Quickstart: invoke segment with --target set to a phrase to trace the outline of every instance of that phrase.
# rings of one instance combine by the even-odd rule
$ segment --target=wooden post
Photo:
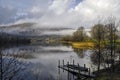
[[[58,67],[60,67],[60,60],[58,60]]]
[[[79,80],[80,78],[80,68],[78,72],[79,73],[78,76]],[[78,69],[80,67],[78,62]]]
[[[75,63],[73,59],[73,67]],[[74,69],[73,70],[74,72]]]
[[[86,64],[84,64],[84,68],[86,68]]]
[[[69,66],[68,68],[68,80],[69,80]],[[67,65],[69,65],[69,62],[67,62]]]
[[[74,58],[73,61],[73,66],[75,62],[74,63]]]
[[[78,62],[78,68],[80,67]],[[79,68],[79,73],[80,73],[80,69]]]
[[[74,65],[75,63],[73,58],[73,67]],[[74,76],[73,74],[73,78],[74,80]],[[74,72],[74,69],[73,70]]]
[[[64,59],[63,61],[63,67],[64,65]],[[64,68],[63,71],[64,73]]]
[[[84,68],[86,68],[86,64],[84,64]],[[86,74],[86,71],[85,72]]]
[[[58,74],[60,74],[60,60],[58,60]]]

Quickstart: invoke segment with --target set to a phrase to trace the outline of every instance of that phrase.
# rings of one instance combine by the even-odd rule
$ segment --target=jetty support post
[[[80,80],[80,68],[78,71],[79,75],[78,73],[78,77]],[[78,69],[80,66],[78,62],[78,64]]]
[[[86,68],[86,64],[84,64],[84,68]]]
[[[58,60],[58,74],[60,74],[60,60]]]
[[[63,67],[64,65],[64,58],[63,60]],[[63,71],[64,73],[64,68]]]
[[[75,63],[75,62],[73,58],[73,67]],[[74,80],[74,76],[73,74],[73,78]],[[74,69],[73,70],[74,72]]]
[[[68,80],[69,80],[69,66],[68,68]],[[67,65],[69,65],[69,62],[67,62]]]

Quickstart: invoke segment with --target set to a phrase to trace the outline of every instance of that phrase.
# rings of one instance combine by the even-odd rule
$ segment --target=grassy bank
[[[61,41],[61,43],[70,45],[74,48],[85,49],[93,49],[95,45],[95,43],[93,42],[78,42],[66,41]]]
[[[71,45],[75,48],[86,49],[90,49],[94,48],[94,43],[92,42],[71,42]]]
[[[74,48],[85,49],[93,49],[95,47],[96,43],[92,41],[87,41],[89,42],[85,41],[87,42],[80,42],[66,41],[61,41],[61,43],[69,44],[70,45]],[[104,44],[109,45],[111,43],[108,41],[103,42],[101,43],[101,47],[104,47]],[[120,40],[118,41],[117,39],[116,43],[118,48],[120,48]]]

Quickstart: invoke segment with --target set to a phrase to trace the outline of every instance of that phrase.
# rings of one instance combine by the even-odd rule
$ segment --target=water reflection
[[[85,51],[86,50],[82,49],[73,48],[74,52],[78,54],[77,55],[81,58],[82,58],[86,55],[85,54],[84,55]]]
[[[98,51],[96,50],[92,50],[93,54],[91,55],[91,59],[93,64],[98,65],[99,63],[98,56],[101,56],[100,57],[100,64],[103,65],[104,63],[104,65],[112,63],[111,61],[114,60],[115,61],[119,61],[119,54],[120,54],[118,49],[117,51],[114,55],[112,60],[111,57],[110,49],[103,49],[99,55],[98,55]]]
[[[2,48],[0,48],[0,80],[20,80],[25,78],[23,77],[22,77],[25,71],[27,64],[25,61],[21,60],[19,56],[20,56],[20,55],[16,53],[17,54],[12,53],[14,54],[9,54],[9,52],[7,53],[8,52],[4,53],[3,52],[4,49]]]
[[[25,69],[24,75],[26,75],[25,78],[27,78],[27,80],[55,80],[53,79],[58,80],[59,77],[62,80],[67,80],[67,73],[63,73],[59,75],[58,72],[57,65],[58,67],[58,60],[64,59],[66,64],[68,61],[72,63],[73,58],[74,59],[76,63],[84,63],[82,62],[89,63],[90,61],[85,59],[88,57],[79,57],[78,54],[77,54],[73,51],[72,47],[68,47],[60,45],[56,46],[45,46],[35,45],[31,46],[31,45],[29,46],[21,46],[8,48],[4,48],[1,52],[4,54],[2,55],[8,54],[8,56],[13,56],[15,57],[16,56],[25,61],[29,63],[29,66],[26,66],[26,71]],[[26,76],[30,75],[32,76],[30,77],[31,78],[27,77]],[[86,51],[86,55],[88,54]],[[83,65],[85,64],[80,64]],[[13,54],[14,52],[14,55]],[[89,64],[88,65],[89,67]]]
[[[23,80],[68,80],[68,73],[67,71],[63,71],[63,70],[59,72],[58,67],[58,60],[64,60],[64,64],[67,64],[68,61],[71,64],[73,64],[73,60],[74,60],[74,64],[78,64],[78,62],[80,66],[84,66],[85,63],[87,68],[91,68],[92,73],[93,72],[97,70],[97,67],[99,63],[98,59],[98,55],[96,50],[89,50],[77,49],[70,47],[72,46],[56,45],[47,46],[37,45],[29,45],[27,46],[22,46],[5,48],[1,49],[1,51],[3,58],[7,58],[6,61],[9,58],[15,58],[14,60],[16,63],[12,62],[15,63],[10,65],[12,65],[11,68],[14,65],[16,65],[16,67],[19,67],[24,68],[24,73],[22,68],[20,71],[22,70],[22,73],[18,72],[20,73],[19,77],[23,78]],[[102,50],[102,51],[100,55],[100,64],[101,68],[108,67],[108,64],[106,64],[107,60],[111,59],[110,58],[110,51],[108,50]],[[70,80],[74,80],[78,78],[73,76],[72,74],[69,74],[70,77],[69,78]],[[117,60],[119,58],[118,55],[120,55],[119,53],[117,53],[114,58]],[[15,77],[14,79],[11,80],[15,80]],[[119,51],[120,50],[116,51],[119,52]],[[15,64],[17,63],[17,65]]]

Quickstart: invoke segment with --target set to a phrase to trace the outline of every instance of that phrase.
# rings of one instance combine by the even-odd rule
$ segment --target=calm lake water
[[[47,46],[35,45],[31,45],[27,46],[20,46],[16,47],[8,48],[3,49],[2,52],[4,54],[16,54],[21,55],[21,54],[23,55],[21,59],[20,57],[20,61],[21,61],[25,64],[25,68],[22,72],[21,74],[23,74],[20,76],[25,77],[22,79],[29,80],[68,80],[68,73],[66,71],[60,70],[60,72],[59,73],[58,64],[58,60],[60,60],[62,65],[62,60],[66,61],[65,62],[65,65],[69,60],[69,63],[73,64],[73,60],[74,60],[76,65],[79,63],[80,66],[84,66],[85,63],[87,65],[85,66],[92,69],[90,70],[95,70],[96,67],[91,60],[92,50],[86,50],[74,49],[70,46],[58,45]],[[70,79],[73,80],[75,79],[71,73]]]

